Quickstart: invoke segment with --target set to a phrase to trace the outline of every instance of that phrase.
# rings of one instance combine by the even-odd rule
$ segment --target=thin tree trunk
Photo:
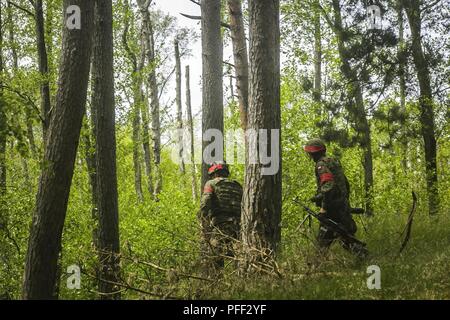
[[[182,75],[181,72],[181,63],[180,58],[179,43],[177,38],[174,43],[175,50],[176,72],[176,93],[177,115],[177,120],[178,138],[179,158],[180,162],[179,167],[181,173],[184,174],[185,168],[183,157],[183,135],[182,131],[183,129],[182,106],[181,87],[181,80]]]
[[[280,94],[280,52],[279,1],[269,1],[249,0],[250,32],[250,78],[248,128],[258,130],[266,128],[269,132],[273,129],[280,133],[281,127]],[[264,261],[275,256],[278,250],[281,237],[281,230],[280,226],[281,218],[282,183],[281,176],[281,133],[274,146],[271,142],[272,138],[271,133],[266,143],[266,150],[277,150],[279,159],[279,168],[274,174],[263,175],[264,166],[260,161],[256,164],[248,163],[245,172],[245,179],[242,208],[242,239],[246,261],[245,267],[248,271],[253,270],[252,263]],[[252,153],[259,155],[261,147],[261,136],[258,136],[259,149],[255,150],[247,141],[246,146],[247,159],[251,158]]]
[[[249,68],[245,30],[243,19],[241,0],[227,0],[230,18],[231,36],[232,40],[234,60],[235,70],[237,81],[237,87],[240,110],[241,126],[244,131],[247,127],[248,100],[249,80]]]
[[[81,10],[81,30],[75,30],[63,29],[63,33],[59,82],[55,108],[53,113],[48,132],[48,142],[45,150],[44,161],[47,165],[43,167],[40,179],[35,211],[33,216],[25,265],[25,273],[23,289],[23,299],[54,299],[58,256],[61,246],[61,239],[76,155],[85,107],[89,74],[91,43],[91,34],[93,27],[93,2],[89,0],[64,0],[64,9],[71,5],[78,5]]]
[[[203,68],[202,83],[202,136],[208,129],[214,129],[218,130],[223,134],[224,125],[223,118],[223,75],[222,77],[223,46],[221,32],[221,0],[209,0],[202,2],[201,10],[202,10],[201,30],[202,36],[202,62]],[[202,160],[202,179],[201,184],[203,187],[208,179],[207,164]],[[203,140],[202,147],[202,153],[210,142]]]
[[[437,184],[438,183],[437,168],[437,146],[435,132],[435,128],[433,108],[433,101],[431,85],[431,79],[429,67],[422,46],[421,33],[422,23],[420,13],[420,0],[412,0],[408,1],[402,0],[402,3],[407,15],[411,32],[412,42],[411,50],[412,48],[413,59],[417,74],[420,90],[420,95],[419,102],[421,109],[420,119],[422,136],[424,141],[425,159],[425,165],[427,186],[429,213],[430,215],[437,214],[439,209],[439,200]]]
[[[360,139],[360,145],[364,151],[363,159],[364,175],[365,199],[366,215],[373,215],[373,210],[372,206],[373,198],[372,194],[373,180],[373,165],[371,139],[371,131],[364,104],[362,88],[356,72],[352,68],[349,61],[350,61],[349,52],[345,46],[345,40],[341,14],[341,8],[338,0],[333,0],[333,4],[335,23],[333,27],[338,40],[338,50],[342,65],[341,69],[345,78],[351,83],[349,90],[350,96],[355,98],[356,111],[349,110],[354,120],[358,127],[358,131],[362,136]]]
[[[0,218],[2,218],[3,211],[6,209],[3,198],[6,193],[6,179],[7,175],[6,158],[7,126],[6,117],[6,103],[4,99],[3,93],[3,89],[2,78],[0,78]],[[4,72],[3,50],[3,30],[0,26],[0,75]],[[2,9],[0,5],[0,25],[3,26]]]
[[[143,65],[142,59],[138,62],[136,56],[129,46],[127,36],[128,38],[129,21],[127,15],[126,15],[124,23],[124,31],[122,37],[122,43],[132,65],[132,85],[133,95],[132,118],[132,128],[133,150],[133,160],[134,182],[135,191],[139,201],[143,201],[142,183],[141,164],[140,157],[141,159],[140,146],[141,141],[140,134],[140,114],[141,104],[143,104],[141,90],[142,83],[141,72]],[[127,12],[129,9],[129,5],[127,1],[124,2]]]
[[[95,13],[94,18],[95,24],[93,44],[92,81],[92,109],[96,109],[96,162],[98,225],[98,239],[99,279],[99,292],[107,294],[100,297],[104,299],[120,299],[120,293],[115,293],[119,289],[109,282],[119,282],[120,278],[119,255],[120,248],[119,241],[119,221],[116,164],[115,110],[113,59],[113,33],[112,0],[95,0]]]
[[[148,78],[148,86],[150,87],[151,113],[152,121],[151,128],[152,132],[154,164],[155,181],[154,194],[156,199],[162,188],[162,176],[160,171],[161,147],[161,135],[160,116],[160,112],[158,88],[156,70],[155,65],[150,72]],[[142,29],[144,34],[146,54],[148,63],[155,64],[155,51],[153,27],[150,19],[149,6],[151,4],[151,0],[138,0],[138,4],[142,18]]]
[[[18,57],[14,33],[15,32],[14,28],[13,11],[10,2],[7,2],[8,19],[8,23],[9,45],[11,49],[11,53],[13,65],[13,72],[16,73],[18,72]],[[29,174],[28,163],[24,156],[21,156],[21,162],[24,174],[25,183],[30,193],[32,189],[31,179]],[[30,125],[28,117],[27,111],[25,111],[25,121],[27,125],[27,132]],[[31,128],[31,134],[32,132],[32,126]],[[29,149],[32,149],[31,145]]]
[[[322,38],[320,12],[316,7],[314,13],[314,100],[320,103],[322,96],[322,46],[321,42]]]
[[[153,182],[152,171],[152,160],[150,143],[149,120],[149,107],[144,94],[142,88],[140,94],[141,107],[143,132],[142,140],[143,144],[144,156],[145,169],[147,178],[147,189],[149,193],[153,198],[154,194]]]
[[[401,112],[406,115],[406,55],[406,45],[404,39],[404,25],[403,10],[400,4],[397,8],[397,12],[399,27],[399,41],[398,45],[397,56],[399,63],[399,71],[398,69],[399,78],[400,107]],[[407,172],[407,155],[408,143],[406,135],[406,123],[402,129],[401,143],[402,147],[402,162],[403,172]]]
[[[37,45],[38,59],[39,71],[42,78],[40,87],[41,99],[41,111],[43,122],[43,135],[44,147],[45,145],[47,131],[49,126],[51,105],[50,97],[50,93],[48,67],[48,59],[45,38],[44,21],[43,2],[42,0],[36,0],[34,6],[35,4],[35,19],[36,23]]]
[[[195,202],[198,197],[198,191],[196,175],[196,168],[194,158],[195,154],[194,143],[194,127],[192,113],[191,99],[190,82],[190,68],[188,64],[185,71],[186,87],[186,103],[187,125],[189,130],[190,138],[190,159],[192,167],[191,171],[192,177],[192,196]]]

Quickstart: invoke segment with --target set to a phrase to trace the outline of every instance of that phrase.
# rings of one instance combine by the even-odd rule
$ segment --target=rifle
[[[316,213],[311,209],[299,201],[298,198],[294,198],[293,201],[304,208],[304,210],[309,214],[305,218],[301,223],[298,228],[306,221],[308,217],[314,217],[325,226],[338,234],[345,240],[351,242],[360,246],[365,247],[366,245],[365,243],[359,240],[352,235],[348,233],[346,229],[339,223],[331,219]]]
[[[323,196],[320,194],[311,198],[310,201],[314,202],[316,205],[320,207]],[[364,214],[365,212],[366,211],[362,208],[350,208],[349,210],[350,214]]]

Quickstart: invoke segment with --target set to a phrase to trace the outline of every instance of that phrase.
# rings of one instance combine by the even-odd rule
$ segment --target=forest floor
[[[290,235],[285,241],[287,245],[279,262],[281,278],[259,275],[253,278],[242,279],[234,275],[227,276],[217,285],[204,288],[202,298],[233,299],[427,299],[450,299],[450,280],[448,276],[450,265],[450,218],[441,216],[433,218],[424,215],[415,217],[410,241],[403,252],[399,254],[401,243],[400,233],[403,227],[404,217],[372,217],[367,223],[368,234],[361,229],[358,233],[363,240],[367,242],[371,255],[366,261],[359,261],[344,250],[338,244],[334,244],[326,257],[319,258],[313,246],[298,238],[314,237],[312,231]],[[381,289],[368,289],[367,280],[372,274],[367,268],[373,265],[380,267]],[[394,225],[401,226],[395,231]],[[393,223],[396,219],[399,224]]]

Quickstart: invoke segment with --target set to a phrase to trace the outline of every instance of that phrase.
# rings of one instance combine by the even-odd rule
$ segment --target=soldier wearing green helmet
[[[315,163],[315,172],[317,187],[316,195],[311,200],[317,204],[320,208],[320,213],[325,217],[333,220],[343,226],[349,234],[353,236],[357,230],[356,224],[351,216],[349,199],[350,187],[348,180],[344,173],[339,161],[326,155],[326,146],[322,140],[318,139],[310,139],[304,147],[304,150]],[[339,239],[339,235],[325,226],[321,223],[317,239],[319,246],[324,251],[331,245],[333,241]],[[345,249],[350,251],[359,256],[368,254],[366,251],[362,252],[359,248],[355,248],[353,243],[348,242],[344,239],[340,239]]]

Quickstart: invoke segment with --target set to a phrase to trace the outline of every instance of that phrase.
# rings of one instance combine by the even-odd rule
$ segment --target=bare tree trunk
[[[174,43],[175,50],[176,72],[176,93],[177,115],[177,120],[178,138],[179,158],[180,162],[179,167],[181,173],[184,174],[185,168],[183,157],[183,136],[182,132],[183,128],[182,107],[181,86],[181,65],[179,48],[179,44],[177,38]]]
[[[209,0],[207,1],[202,1],[201,9],[202,13],[201,27],[202,31],[202,63],[203,67],[202,84],[202,137],[208,129],[214,129],[218,130],[223,134],[224,125],[223,118],[223,79],[222,75],[223,47],[221,32],[221,0]],[[203,187],[208,179],[207,164],[202,160],[202,179],[201,184]],[[202,153],[210,142],[203,140],[202,147]]]
[[[341,8],[338,0],[333,0],[333,4],[335,23],[333,27],[338,40],[338,50],[342,65],[341,69],[345,78],[351,83],[349,91],[350,97],[354,97],[356,106],[356,111],[350,110],[349,111],[358,127],[358,131],[362,136],[360,139],[360,145],[364,151],[363,159],[364,175],[365,199],[366,215],[373,215],[373,197],[372,193],[373,181],[373,165],[371,141],[371,131],[364,104],[362,88],[356,72],[352,68],[349,61],[350,61],[349,52],[345,46],[345,38],[342,21],[341,12]]]
[[[430,215],[437,214],[439,209],[439,198],[437,185],[438,181],[437,170],[437,146],[435,132],[435,128],[433,108],[433,101],[431,85],[431,79],[429,67],[422,47],[421,32],[422,24],[420,7],[421,1],[417,0],[412,0],[408,1],[402,0],[402,3],[407,15],[411,32],[412,40],[412,44],[411,48],[420,88],[420,95],[419,102],[421,109],[420,119],[422,135],[424,141],[425,157],[425,165],[427,186],[429,213]]]
[[[322,38],[320,12],[316,7],[314,13],[314,100],[320,103],[322,96],[322,46],[321,42]]]
[[[133,89],[134,91],[134,104],[132,108],[132,128],[133,150],[133,160],[134,176],[134,180],[135,190],[139,201],[143,201],[142,181],[141,162],[141,153],[140,149],[141,143],[141,139],[140,128],[141,124],[140,111],[142,101],[140,99],[140,88],[135,84]]]
[[[160,170],[161,152],[161,135],[160,116],[160,112],[158,88],[156,71],[156,67],[153,67],[148,76],[148,84],[150,88],[151,111],[152,123],[151,125],[152,129],[153,150],[154,162],[155,180],[154,195],[156,199],[162,188],[162,178]],[[138,0],[138,3],[142,17],[142,26],[144,34],[146,52],[148,63],[155,64],[155,51],[153,27],[150,19],[149,6],[152,0]]]
[[[38,59],[39,71],[42,78],[40,87],[41,97],[41,111],[43,122],[43,136],[44,146],[47,145],[45,144],[47,132],[49,126],[51,105],[50,97],[50,93],[48,67],[48,59],[45,39],[44,20],[43,5],[42,0],[36,0],[34,4],[35,8],[35,17],[36,25],[37,43]]]
[[[0,218],[2,218],[3,211],[6,209],[3,198],[6,193],[6,179],[7,175],[6,158],[7,126],[6,117],[6,103],[4,99],[3,92],[3,85],[1,77],[0,80]],[[1,26],[3,26],[2,11],[1,4],[0,6],[0,74],[2,74],[4,70],[3,51],[3,31]]]
[[[45,152],[44,161],[47,165],[43,167],[40,179],[35,211],[33,217],[25,266],[25,273],[23,289],[23,299],[54,299],[58,255],[60,251],[62,233],[80,133],[85,107],[89,74],[91,43],[91,31],[93,27],[93,2],[89,0],[64,0],[64,9],[71,5],[78,5],[81,10],[81,30],[75,30],[63,29],[62,45],[59,84],[55,107],[49,127],[47,145]]]
[[[122,44],[132,65],[132,85],[133,95],[132,118],[132,128],[133,150],[133,161],[134,183],[135,190],[139,201],[143,201],[142,183],[140,143],[141,143],[140,132],[140,126],[141,122],[140,115],[142,102],[142,92],[141,94],[142,78],[141,73],[143,65],[142,59],[138,62],[135,53],[129,48],[128,41],[129,20],[126,14],[124,21],[124,31],[122,37]],[[129,5],[126,0],[124,4],[128,12],[129,9]]]
[[[245,130],[247,126],[248,100],[249,80],[249,68],[246,39],[243,18],[241,0],[227,0],[228,8],[230,17],[231,35],[233,48],[234,62],[237,81],[238,96],[240,109],[241,125],[242,129]]]
[[[93,46],[92,81],[92,109],[96,109],[96,159],[98,226],[98,239],[99,279],[99,292],[107,294],[100,297],[104,299],[120,299],[120,294],[115,292],[119,289],[109,282],[118,282],[120,278],[119,255],[120,248],[119,241],[119,222],[116,165],[115,111],[113,56],[113,35],[112,0],[95,0],[95,13],[94,18],[95,24]]]
[[[259,134],[257,140],[260,148],[253,150],[247,140],[246,147],[247,159],[251,158],[252,153],[260,154],[263,143],[267,149],[278,152],[279,167],[275,173],[263,175],[264,166],[259,160],[257,164],[248,163],[245,172],[245,179],[242,208],[242,237],[247,271],[254,270],[251,265],[256,262],[266,261],[276,255],[281,237],[281,195],[282,190],[281,169],[281,133],[278,140],[272,145],[272,128],[280,133],[281,127],[280,94],[280,50],[279,1],[269,1],[249,0],[250,32],[250,78],[248,128],[257,130],[266,129],[270,132],[268,140],[264,142]]]
[[[399,71],[398,69],[399,77],[400,104],[401,112],[406,115],[406,50],[406,46],[404,38],[404,25],[403,10],[400,4],[397,8],[397,12],[399,27],[399,40],[397,53],[397,57],[399,61]],[[403,125],[401,140],[402,150],[402,163],[403,171],[406,172],[407,168],[407,156],[408,142],[406,136],[406,123],[404,127]]]
[[[145,168],[147,179],[147,189],[149,193],[153,198],[154,192],[152,170],[152,160],[150,143],[149,120],[149,107],[145,97],[144,93],[141,88],[140,96],[141,106],[143,133],[142,138],[144,154],[144,158]]]
[[[196,168],[194,158],[195,154],[194,143],[194,126],[192,114],[191,100],[190,81],[190,68],[188,64],[185,71],[186,87],[186,107],[187,121],[187,125],[189,129],[189,133],[191,138],[190,145],[190,153],[191,159],[190,159],[192,167],[191,171],[192,177],[192,195],[194,202],[198,197],[198,191],[196,175]]]

